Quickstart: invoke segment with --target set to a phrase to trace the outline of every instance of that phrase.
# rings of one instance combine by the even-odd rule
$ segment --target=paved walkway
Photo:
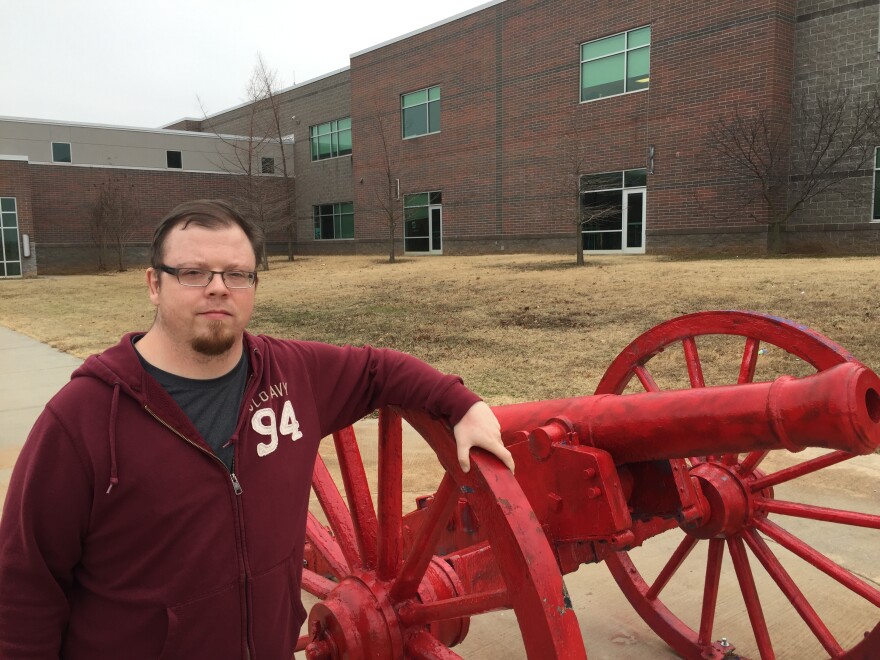
[[[71,373],[83,361],[4,327],[0,326],[0,499],[5,499],[6,488],[14,461],[30,430],[49,398],[68,381]]]

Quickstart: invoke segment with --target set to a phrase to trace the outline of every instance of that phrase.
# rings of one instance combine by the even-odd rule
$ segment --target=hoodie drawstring
[[[113,397],[112,395],[111,404],[109,422],[109,437],[110,459],[110,484],[105,494],[109,494],[113,488],[119,481],[117,472],[116,451],[116,438],[117,412],[120,389],[120,384],[118,381],[114,383]]]

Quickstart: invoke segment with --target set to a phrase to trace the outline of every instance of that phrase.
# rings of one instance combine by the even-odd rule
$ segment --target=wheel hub
[[[697,479],[706,502],[709,515],[703,519],[702,524],[694,529],[688,528],[687,532],[701,539],[726,538],[742,531],[750,519],[751,511],[751,495],[748,487],[734,470],[728,466],[720,463],[707,462],[698,464],[691,469],[689,474]]]
[[[310,660],[322,660],[332,658],[347,658],[351,660],[364,660],[372,658],[402,659],[404,655],[404,627],[396,612],[403,603],[393,605],[389,597],[391,583],[378,580],[373,573],[359,572],[344,578],[324,600],[313,606],[309,615],[309,632],[312,640],[306,648],[306,657]],[[455,571],[445,562],[434,556],[418,591],[418,602],[426,603],[460,596],[464,591]],[[467,634],[469,619],[453,619],[433,623],[426,627],[436,639],[449,647],[462,641]]]

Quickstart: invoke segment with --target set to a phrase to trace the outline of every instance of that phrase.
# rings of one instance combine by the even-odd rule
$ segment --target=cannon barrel
[[[806,377],[796,378],[788,376],[769,382],[623,395],[600,395],[493,407],[500,422],[505,443],[510,444],[523,440],[524,434],[539,435],[552,441],[565,441],[570,432],[577,433],[577,442],[607,451],[617,464],[727,453],[779,449],[798,451],[811,446],[842,450],[858,454],[868,454],[880,447],[880,378],[859,362],[847,362]]]

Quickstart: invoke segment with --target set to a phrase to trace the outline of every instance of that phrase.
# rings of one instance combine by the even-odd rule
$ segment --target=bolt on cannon
[[[590,643],[582,634],[562,577],[590,563],[604,563],[638,614],[675,652],[685,658],[784,657],[788,642],[773,635],[771,613],[756,585],[754,567],[760,565],[775,584],[774,611],[782,601],[801,620],[812,647],[809,657],[880,658],[880,588],[783,522],[806,520],[828,523],[828,535],[841,528],[869,534],[865,551],[876,549],[880,515],[785,499],[776,492],[880,448],[880,378],[841,347],[809,329],[781,319],[749,312],[721,311],[687,315],[657,326],[632,342],[609,366],[594,395],[496,407],[504,441],[517,461],[514,476],[491,457],[475,456],[470,473],[460,472],[449,426],[418,412],[380,410],[376,507],[351,429],[333,435],[345,497],[319,456],[312,487],[329,525],[309,514],[303,588],[318,598],[299,646],[309,658],[457,658],[454,648],[466,638],[472,617],[504,608],[515,613],[527,658],[586,658]],[[434,450],[444,473],[435,493],[418,499],[415,509],[403,515],[401,416]],[[793,556],[865,606],[866,621],[832,631],[821,606],[827,591],[815,579],[799,585],[785,565]],[[699,347],[711,337],[729,338],[737,347],[738,369],[729,383],[708,386]],[[723,618],[719,599],[726,554],[748,623],[749,639],[740,641],[717,627]],[[634,551],[647,542],[676,533],[680,538],[657,574],[649,577],[638,568]],[[680,348],[688,388],[661,388],[651,360]],[[690,556],[701,557],[702,589],[684,600],[697,601],[697,610],[671,593]],[[799,374],[765,374],[757,359],[769,345],[787,358],[780,364]],[[808,459],[791,459],[810,447]]]

